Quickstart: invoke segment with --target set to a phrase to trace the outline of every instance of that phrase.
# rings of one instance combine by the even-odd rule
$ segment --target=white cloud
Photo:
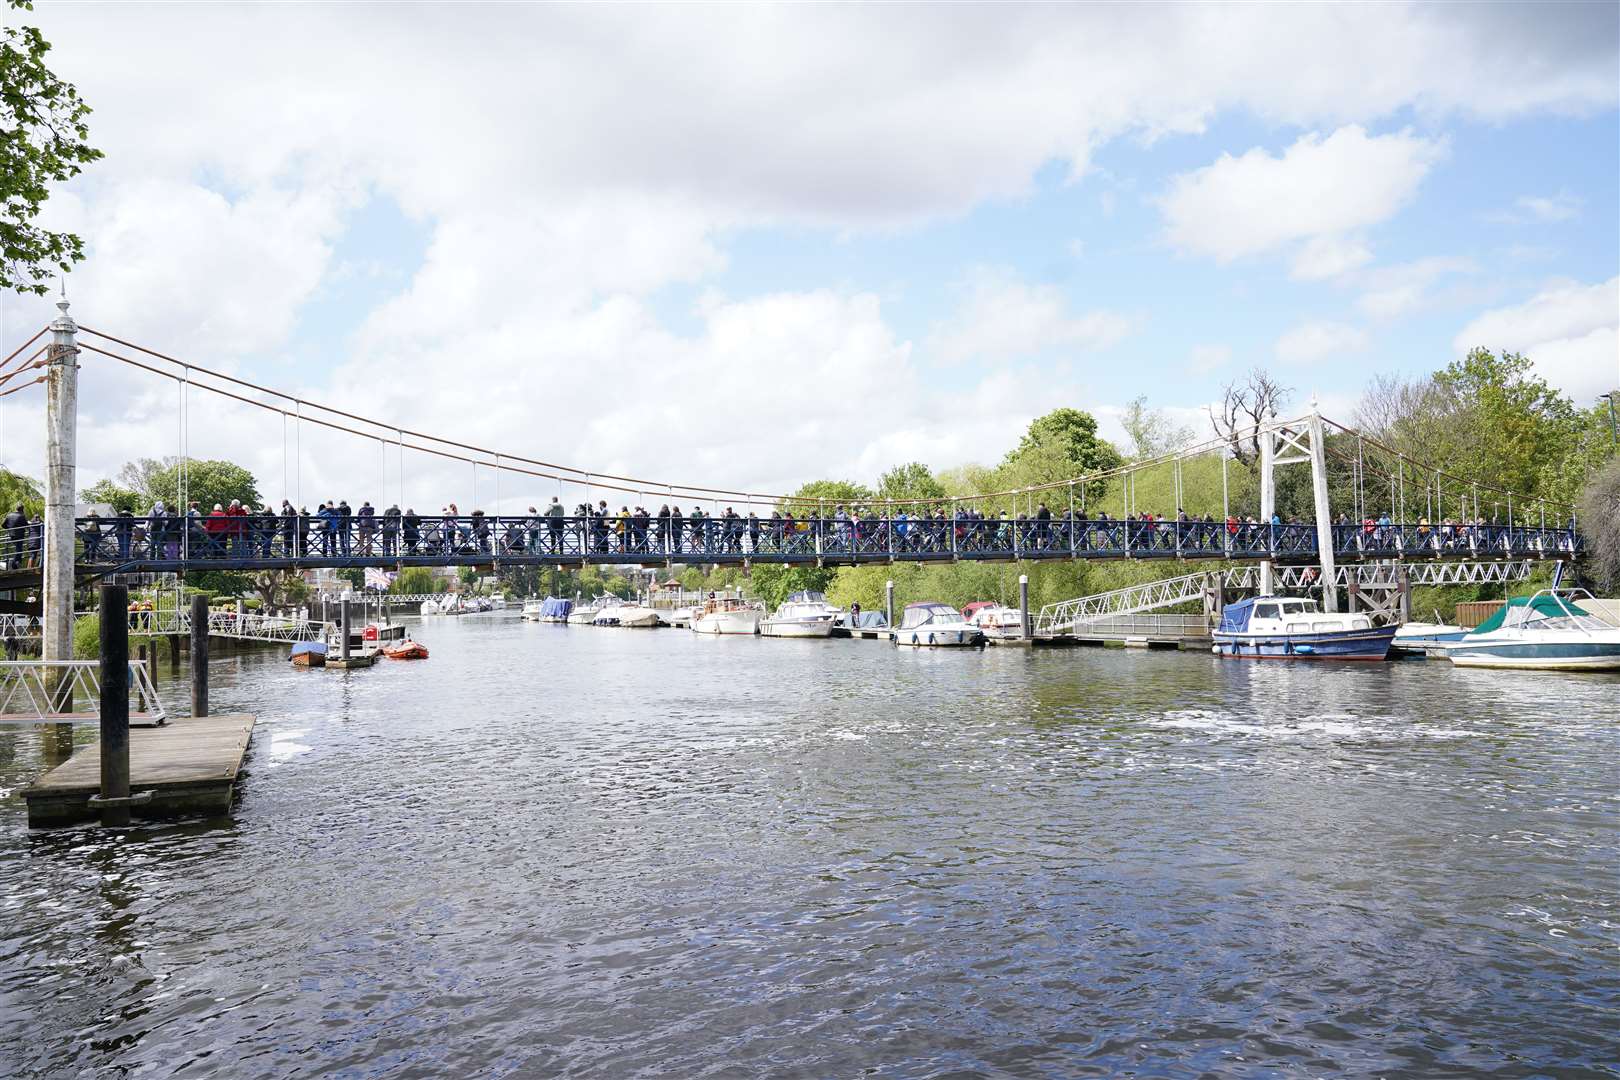
[[[1475,347],[1521,352],[1531,358],[1540,374],[1583,406],[1597,395],[1620,387],[1620,276],[1601,283],[1586,285],[1573,282],[1553,282],[1522,304],[1488,311],[1471,321],[1455,338],[1452,346],[1459,355]]]
[[[1565,189],[1551,196],[1537,196],[1529,195],[1518,198],[1511,209],[1496,212],[1488,216],[1493,220],[1510,224],[1547,224],[1564,222],[1577,218],[1584,207],[1584,200]]]
[[[1362,274],[1357,279],[1364,291],[1357,301],[1358,309],[1372,318],[1391,319],[1431,305],[1434,301],[1434,287],[1447,278],[1478,273],[1479,267],[1472,260],[1460,257],[1437,256],[1375,269]]]
[[[1372,253],[1362,237],[1351,234],[1323,234],[1312,237],[1304,243],[1295,256],[1290,275],[1298,280],[1322,280],[1340,277],[1363,266],[1372,260]]]
[[[930,337],[930,352],[951,363],[970,359],[1001,360],[1038,354],[1051,350],[1095,350],[1114,345],[1132,331],[1134,321],[1126,315],[1102,309],[1072,314],[1063,290],[1052,284],[1028,284],[1004,271],[981,270],[973,277],[957,315],[936,327]]]
[[[1353,233],[1386,220],[1408,202],[1431,167],[1445,154],[1444,141],[1424,139],[1408,131],[1370,137],[1360,125],[1347,125],[1325,138],[1318,134],[1303,135],[1278,158],[1257,147],[1240,156],[1224,155],[1211,165],[1175,177],[1161,203],[1169,241],[1184,252],[1209,256],[1223,263],[1307,241],[1295,264],[1296,277],[1322,277],[1362,263],[1369,257]]]
[[[1201,344],[1193,347],[1187,367],[1192,373],[1206,375],[1226,366],[1230,361],[1232,353],[1231,347],[1223,344]]]
[[[1277,358],[1284,363],[1307,363],[1325,359],[1338,354],[1360,352],[1369,343],[1366,333],[1358,328],[1340,323],[1328,321],[1310,321],[1301,324],[1284,333],[1277,341],[1275,351]]]

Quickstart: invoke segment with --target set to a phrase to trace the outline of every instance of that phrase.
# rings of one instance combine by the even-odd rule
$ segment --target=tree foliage
[[[127,488],[108,478],[82,490],[80,494],[80,501],[90,504],[104,504],[111,505],[115,511],[127,511],[135,515],[144,515],[151,505],[140,492]]]
[[[261,502],[255,479],[248,469],[227,461],[192,459],[185,463],[185,495],[188,502],[196,502],[203,513],[209,512],[215,504],[227,507],[232,500],[240,500],[244,506],[257,505]],[[181,509],[182,462],[174,456],[160,459],[144,458],[126,464],[120,471],[117,485],[140,494],[143,512],[159,500],[172,510]]]
[[[894,502],[931,500],[945,497],[946,491],[927,466],[916,461],[891,468],[880,477],[877,493],[878,498]]]
[[[32,478],[0,467],[0,509],[0,513],[9,512],[20,504],[28,516],[32,518],[42,515],[44,507],[44,497],[40,483]]]
[[[83,241],[75,234],[45,229],[36,222],[53,184],[68,181],[103,154],[86,143],[89,135],[86,119],[91,111],[72,85],[58,78],[44,62],[51,47],[37,28],[25,26],[0,29],[0,288],[44,295],[54,274],[64,272],[83,257]],[[28,0],[9,0],[13,10],[33,10]]]

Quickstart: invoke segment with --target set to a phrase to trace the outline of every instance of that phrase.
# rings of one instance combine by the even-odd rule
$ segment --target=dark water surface
[[[1205,655],[1111,651],[900,652],[880,643],[701,638],[686,632],[544,627],[488,615],[425,625],[432,660],[352,673],[292,670],[276,652],[216,664],[215,711],[251,710],[261,717],[234,821],[139,827],[118,838],[88,828],[29,832],[16,790],[39,771],[43,741],[33,729],[0,733],[0,1076],[459,1077],[534,1076],[1615,1076],[1620,1047],[1620,677],[1458,671],[1428,663],[1344,667],[1220,662]]]

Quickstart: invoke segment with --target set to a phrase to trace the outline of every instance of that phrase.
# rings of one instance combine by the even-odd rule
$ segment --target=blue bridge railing
[[[81,565],[103,570],[156,571],[192,568],[247,569],[283,566],[342,567],[485,564],[494,561],[531,564],[729,562],[856,564],[881,561],[1157,558],[1312,561],[1319,557],[1316,525],[1157,521],[1055,517],[1051,519],[863,518],[858,520],[713,517],[675,519],[596,517],[475,516],[331,520],[310,517],[257,515],[225,518],[81,518],[78,522],[78,558]],[[1581,551],[1581,538],[1572,527],[1426,524],[1374,526],[1332,525],[1334,552],[1340,559],[1570,557]],[[25,565],[37,558],[38,534],[20,529],[4,538],[7,566]]]

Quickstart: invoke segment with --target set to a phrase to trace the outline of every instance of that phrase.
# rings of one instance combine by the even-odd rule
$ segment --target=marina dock
[[[131,729],[129,737],[130,791],[134,793],[151,792],[149,800],[133,805],[133,816],[146,818],[183,814],[223,814],[230,809],[236,783],[255,725],[255,718],[247,713],[176,719],[163,727]],[[100,792],[100,743],[86,746],[23,791],[30,826],[69,824],[96,816],[89,799]]]

